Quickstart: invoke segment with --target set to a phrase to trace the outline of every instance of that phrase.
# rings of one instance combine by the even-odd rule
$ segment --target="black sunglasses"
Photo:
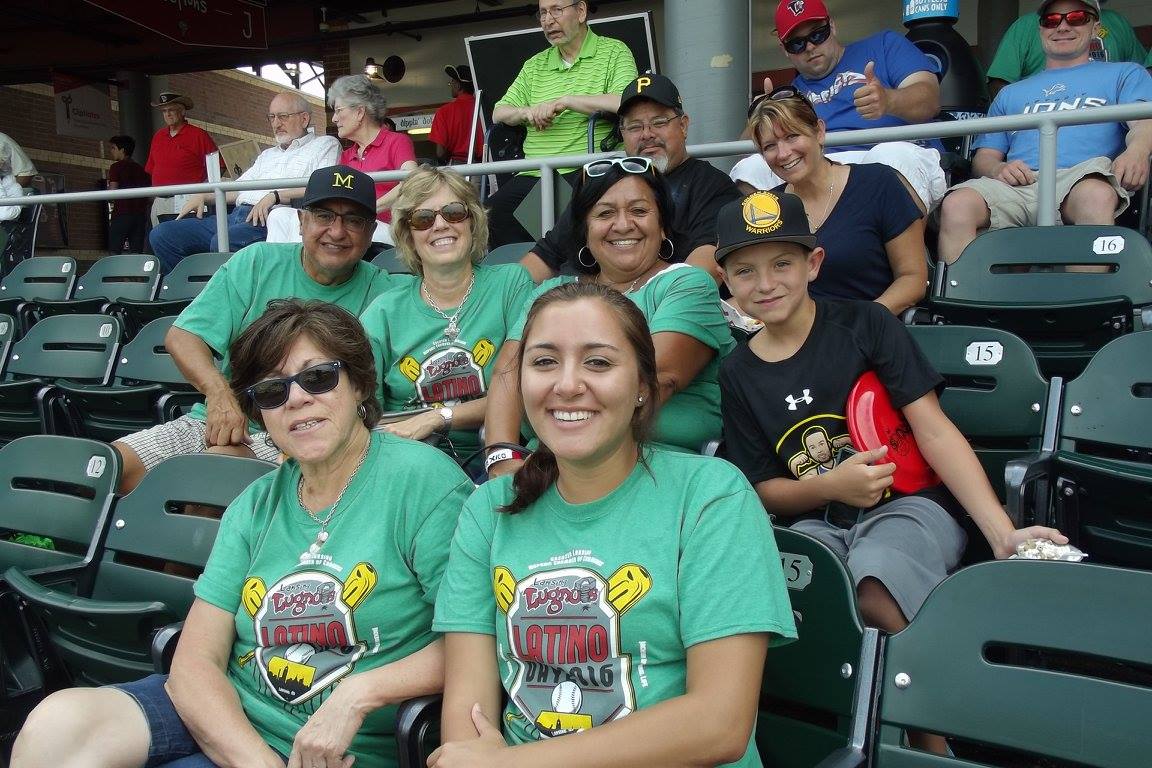
[[[1042,14],[1039,18],[1039,23],[1042,28],[1053,29],[1058,27],[1062,21],[1067,21],[1068,25],[1074,27],[1083,26],[1090,23],[1096,18],[1094,14],[1086,10],[1076,10],[1065,13],[1060,13],[1054,12]]]
[[[825,24],[814,29],[807,35],[791,37],[781,43],[787,52],[794,55],[802,53],[810,42],[813,46],[817,46],[828,40],[831,34],[831,28],[830,24]]]
[[[339,384],[339,370],[344,364],[338,360],[316,364],[305,369],[292,376],[261,381],[244,390],[258,408],[262,410],[276,409],[286,403],[292,383],[296,383],[307,393],[316,395],[332,391]]]
[[[463,202],[453,202],[444,205],[439,209],[415,209],[408,215],[407,220],[411,229],[419,231],[427,230],[432,227],[438,214],[448,223],[459,223],[469,218],[471,213]]]
[[[749,106],[747,115],[750,120],[758,105],[765,101],[778,101],[795,98],[808,99],[797,89],[791,85],[784,85],[774,89],[768,93],[762,94],[754,99]]]

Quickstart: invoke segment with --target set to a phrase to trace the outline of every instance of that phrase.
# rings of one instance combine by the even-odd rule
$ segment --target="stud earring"
[[[637,406],[639,406],[643,405],[644,401],[644,395],[643,397],[642,395],[637,397],[637,403],[636,401]]]

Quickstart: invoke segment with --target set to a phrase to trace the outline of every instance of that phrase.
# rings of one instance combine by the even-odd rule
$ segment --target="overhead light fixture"
[[[367,57],[365,62],[364,71],[365,75],[371,79],[382,80],[384,79],[382,66],[376,63],[374,57]]]

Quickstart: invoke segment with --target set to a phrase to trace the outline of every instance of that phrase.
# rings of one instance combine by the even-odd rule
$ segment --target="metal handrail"
[[[918,140],[1035,129],[1040,131],[1040,158],[1038,204],[1038,224],[1055,225],[1057,208],[1055,197],[1057,130],[1066,126],[1108,122],[1126,122],[1152,118],[1152,103],[1138,103],[1025,115],[1014,115],[826,133],[827,147],[907,140]],[[0,199],[0,205],[24,205],[102,201],[182,194],[304,187],[308,178],[228,181],[154,187],[49,194]],[[555,170],[577,168],[590,161],[611,156],[615,153],[593,153],[455,165],[453,170],[464,175],[541,171],[541,226],[546,231],[555,224]],[[687,149],[690,157],[715,158],[749,154],[757,150],[752,140],[691,145]],[[368,174],[376,181],[398,181],[406,177],[409,171],[382,171]],[[226,227],[220,242],[220,251],[228,250]]]

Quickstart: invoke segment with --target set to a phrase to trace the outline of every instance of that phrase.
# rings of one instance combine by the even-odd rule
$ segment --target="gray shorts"
[[[802,520],[792,524],[791,528],[815,537],[834,551],[845,561],[856,586],[866,577],[875,578],[885,586],[895,599],[906,619],[911,620],[931,591],[958,565],[967,541],[965,532],[946,510],[934,501],[918,496],[898,498],[875,509],[850,528],[840,528],[821,520]]]
[[[206,441],[206,423],[185,415],[166,423],[122,437],[116,441],[128,446],[138,456],[146,470],[150,470],[171,456],[206,452],[208,448]],[[280,452],[268,441],[266,432],[252,433],[249,447],[258,459],[271,462],[277,461]]]
[[[1021,186],[1012,186],[988,177],[979,177],[956,185],[949,192],[963,188],[973,189],[983,197],[990,211],[990,230],[1018,226],[1035,226],[1038,221],[1038,197],[1039,187],[1037,183]],[[1130,193],[1121,186],[1111,170],[1112,161],[1106,157],[1097,157],[1082,162],[1070,168],[1057,170],[1056,187],[1056,197],[1058,208],[1062,205],[1074,185],[1090,175],[1098,175],[1109,183],[1118,196],[1115,214],[1119,215],[1127,208],[1130,198]],[[1059,210],[1057,210],[1056,221],[1061,222]]]

